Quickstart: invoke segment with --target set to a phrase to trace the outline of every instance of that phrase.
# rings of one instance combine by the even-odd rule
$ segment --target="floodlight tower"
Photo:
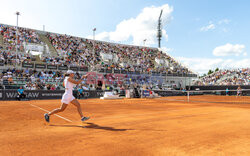
[[[18,45],[17,47],[18,43],[18,37],[19,39],[18,34],[19,36],[18,27],[18,17],[20,14],[21,13],[17,11],[15,14],[17,15],[17,19],[16,28],[16,65],[15,63],[16,67],[18,66],[17,61]]]
[[[162,25],[161,21],[162,23],[161,18],[163,10],[161,10],[160,15],[158,21],[158,28],[157,32],[158,44],[158,48],[162,47],[161,46],[160,41],[161,43],[162,31],[162,27],[161,23]]]

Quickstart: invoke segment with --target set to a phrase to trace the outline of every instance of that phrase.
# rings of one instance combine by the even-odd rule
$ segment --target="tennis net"
[[[172,94],[170,94],[165,98],[164,99],[171,101],[176,101],[191,102],[210,103],[221,103],[240,104],[250,104],[250,89],[242,89],[241,91],[233,90],[227,90],[229,91],[223,90],[209,90],[181,91],[172,91]]]

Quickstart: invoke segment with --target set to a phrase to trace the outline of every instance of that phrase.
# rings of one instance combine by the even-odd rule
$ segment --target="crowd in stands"
[[[63,79],[63,75],[62,72],[58,71],[37,71],[32,69],[18,70],[14,69],[9,69],[5,71],[3,71],[0,75],[0,83],[4,85],[23,85],[25,90],[33,90],[40,89],[51,90],[60,89],[61,83]]]
[[[86,66],[93,67],[96,69],[104,68],[107,69],[112,69],[132,71],[149,72],[178,72],[191,73],[188,69],[180,65],[171,57],[155,48],[142,47],[136,46],[124,45],[111,43],[92,40],[84,39],[67,35],[64,35],[48,33],[47,36],[57,51],[59,56],[64,56],[55,58],[49,57],[44,57],[43,61],[50,64],[70,64],[80,66]],[[172,69],[168,66],[161,65],[157,66],[155,64],[155,57],[162,59],[166,59],[173,67]],[[103,54],[108,54],[113,56],[113,59],[108,61],[103,61],[100,55]],[[114,58],[118,58],[115,61]]]
[[[168,55],[155,48],[144,47],[111,43],[87,39],[66,35],[47,33],[47,37],[57,52],[58,56],[41,56],[41,61],[50,65],[61,65],[80,66],[82,67],[87,66],[92,70],[97,71],[101,69],[111,69],[131,71],[139,71],[145,73],[152,72],[175,73],[185,73],[187,74],[192,73],[189,69],[181,65]],[[6,65],[19,65],[24,62],[29,63],[34,62],[32,54],[23,53],[23,43],[35,43],[42,44],[37,31],[18,27],[18,48],[19,52],[16,54],[15,50],[16,42],[16,27],[4,25],[0,25],[0,35],[2,35],[4,45],[0,45],[0,63],[4,63]],[[24,70],[19,70],[11,69],[0,74],[0,79],[3,84],[16,84],[18,78],[22,77],[22,81],[28,82],[24,84],[25,89],[43,89],[52,90],[60,88],[62,79],[63,79],[62,72],[48,71]],[[148,83],[149,77],[140,75],[140,77],[132,77],[127,79],[128,84],[132,82],[139,84]],[[169,63],[163,64],[157,64],[155,60],[156,58],[165,60]],[[104,60],[102,54],[112,55],[112,59]],[[93,85],[90,86],[85,87],[92,89],[97,87]],[[159,80],[155,80],[151,79],[151,82],[158,83]]]
[[[21,69],[16,70],[14,67],[13,69],[9,69],[5,70],[4,69],[2,73],[0,73],[0,85],[9,86],[23,86],[25,90],[40,90],[38,89],[47,90],[58,90],[63,89],[62,83],[64,78],[63,73],[62,71],[47,71],[43,70],[39,71],[32,69]],[[157,85],[159,80],[153,80],[153,79],[143,75],[130,77],[127,76],[123,77],[119,77],[121,78],[114,76],[117,74],[105,74],[104,73],[102,77],[100,77],[94,74],[84,81],[84,83],[77,87],[84,88],[88,90],[90,90],[103,89],[101,84],[101,88],[98,83],[105,84],[106,89],[117,88],[121,87],[122,86],[128,86],[132,84],[136,84],[140,85],[147,84],[152,87],[152,84]],[[77,78],[81,77],[81,74],[77,73],[76,74],[75,73],[76,77]]]
[[[93,66],[97,64],[100,60],[100,56],[98,52],[96,50],[95,52],[89,49],[86,44],[88,40],[80,38],[67,35],[63,35],[48,33],[47,36],[58,53],[58,57],[47,57],[43,58],[43,61],[49,64],[69,64],[73,66]]]
[[[250,85],[250,68],[240,68],[242,69],[224,70],[220,70],[204,77],[195,82],[195,85]]]
[[[24,42],[29,43],[36,43],[40,44],[41,42],[41,41],[38,34],[37,34],[35,30],[28,29],[26,28],[18,27],[18,34],[17,47],[19,51],[24,51],[24,46],[23,44]],[[6,50],[13,50],[13,52],[16,48],[16,39],[17,31],[16,27],[11,26],[3,25],[0,24],[0,33],[3,37],[3,41],[6,47]]]
[[[5,64],[6,65],[17,65],[15,64],[19,65],[24,62],[25,63],[30,63],[32,62],[32,58],[33,58],[31,54],[19,52],[17,53],[12,51],[8,51],[6,50],[0,49],[0,62]]]
[[[74,66],[87,66],[96,69],[104,68],[107,69],[112,69],[132,71],[149,72],[192,73],[187,68],[182,66],[171,57],[155,48],[143,47],[127,45],[118,44],[93,40],[86,39],[72,36],[68,35],[64,35],[51,33],[47,33],[47,37],[59,55],[55,57],[49,56],[44,56],[40,59],[46,64],[59,65],[64,64]],[[3,37],[3,41],[6,45],[4,50],[8,51],[15,51],[16,41],[16,27],[4,25],[0,25],[0,33]],[[41,43],[38,33],[34,30],[18,27],[18,47],[19,51],[23,51],[23,42],[32,43]],[[9,53],[11,55],[1,57],[5,59],[12,61],[7,63],[13,64],[17,62],[20,64],[23,60],[29,60],[29,56],[18,56],[18,59],[12,59],[16,57]],[[156,65],[155,58],[163,59],[168,60],[168,65]],[[104,61],[101,56],[101,54],[109,54],[113,56],[113,59],[108,61]]]

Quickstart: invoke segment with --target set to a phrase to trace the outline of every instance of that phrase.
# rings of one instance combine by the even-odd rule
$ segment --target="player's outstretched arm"
[[[84,74],[80,80],[75,80],[71,78],[68,79],[69,82],[76,84],[80,84],[83,80],[85,78],[90,74],[86,74],[85,76]]]
[[[90,74],[88,72],[87,74],[82,76],[81,79],[83,79],[89,76]]]

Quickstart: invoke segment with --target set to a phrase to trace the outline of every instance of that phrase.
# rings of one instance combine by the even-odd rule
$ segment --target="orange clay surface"
[[[79,100],[83,111],[86,116],[91,116],[91,119],[83,124],[79,122],[80,118],[75,107],[70,104],[65,111],[58,114],[73,121],[73,124],[55,116],[51,116],[51,123],[46,125],[43,115],[45,112],[29,104],[31,104],[47,110],[51,110],[60,106],[60,100],[20,101],[0,101],[0,155],[30,155],[34,156],[39,155],[113,155],[117,156],[126,155],[192,155],[207,155],[211,156],[220,155],[250,155],[250,104],[197,103],[190,103],[170,100],[176,97],[167,97],[169,98],[148,99],[101,100],[97,99]],[[212,97],[214,101],[215,99],[221,97]]]

